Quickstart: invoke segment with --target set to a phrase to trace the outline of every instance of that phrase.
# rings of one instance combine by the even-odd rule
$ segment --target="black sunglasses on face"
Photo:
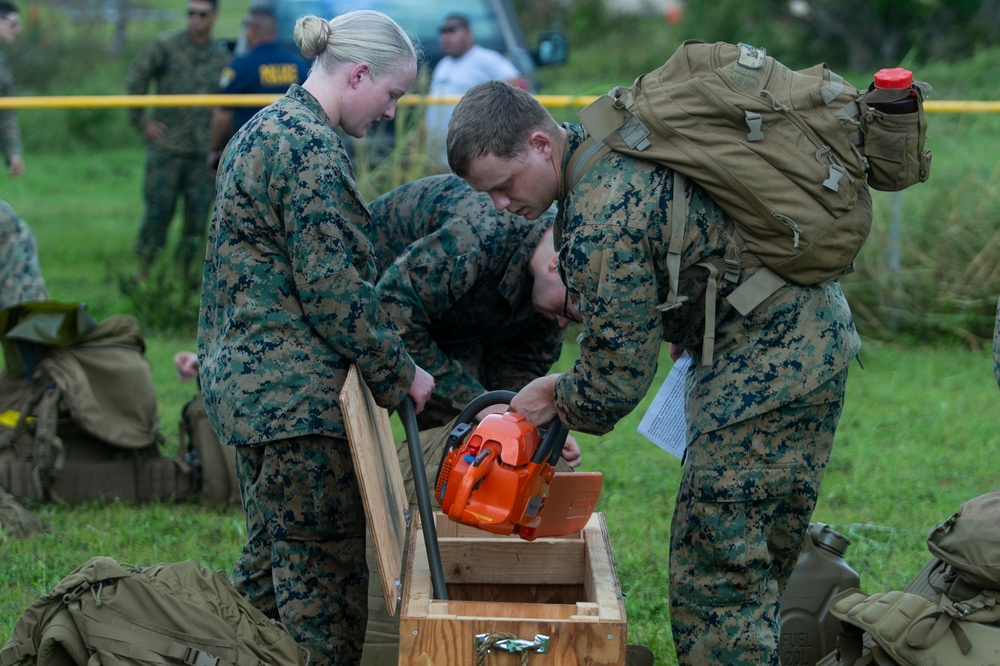
[[[442,34],[449,34],[456,31],[460,30],[463,26],[455,24],[457,25],[450,25],[441,27],[439,31],[441,35]]]
[[[213,13],[210,11],[205,11],[189,9],[187,12],[188,16],[191,17],[197,16],[201,18],[206,18]]]

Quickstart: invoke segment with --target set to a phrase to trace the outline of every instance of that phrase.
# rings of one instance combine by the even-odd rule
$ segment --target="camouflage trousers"
[[[194,260],[203,258],[206,231],[209,213],[215,193],[215,185],[206,165],[207,153],[175,154],[147,148],[143,192],[146,209],[135,247],[135,252],[146,270],[155,261],[165,244],[178,199],[183,198],[183,223],[181,240],[177,250],[177,258],[183,269],[187,270]]]
[[[843,404],[847,369],[808,395],[761,416],[696,436],[689,445],[672,524],[669,561],[670,617],[679,665],[779,666],[779,600],[796,563],[816,503]]]
[[[312,652],[311,666],[342,666],[360,663],[367,617],[368,572],[365,557],[365,516],[348,442],[344,439],[320,436],[305,436],[271,442],[259,447],[237,447],[236,462],[247,526],[247,541],[231,575],[235,587],[266,615],[281,622],[298,643]]]
[[[25,302],[44,300],[48,298],[43,277],[40,270],[35,239],[27,225],[11,206],[0,199],[0,279],[0,309]]]

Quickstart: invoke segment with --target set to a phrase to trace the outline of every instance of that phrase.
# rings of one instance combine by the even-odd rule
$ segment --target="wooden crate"
[[[438,511],[435,522],[448,600],[433,599],[431,574],[422,528],[411,527],[400,617],[400,665],[439,666],[476,666],[477,652],[488,639],[511,634],[528,655],[527,663],[557,666],[625,664],[627,624],[623,600],[615,570],[603,513],[594,513],[583,531],[570,537],[544,538],[530,543],[513,536],[500,536],[454,523]],[[503,645],[492,648],[484,663],[515,666],[521,663],[519,653],[507,651]],[[548,640],[543,652],[537,649],[544,640]]]
[[[514,536],[503,536],[455,523],[437,510],[434,523],[449,599],[434,599],[431,573],[419,511],[410,515],[409,536],[406,531],[407,502],[387,412],[375,403],[356,367],[352,367],[340,397],[366,514],[370,526],[387,608],[400,616],[399,664],[421,666],[478,666],[479,635],[503,640],[504,634],[512,634],[515,646],[528,645],[521,653],[507,651],[502,643],[485,656],[484,666],[519,666],[524,655],[529,666],[620,666],[625,664],[627,630],[624,604],[613,561],[604,515],[596,512],[581,532],[567,537],[540,538],[531,543]],[[536,637],[544,645],[542,653],[535,646]]]

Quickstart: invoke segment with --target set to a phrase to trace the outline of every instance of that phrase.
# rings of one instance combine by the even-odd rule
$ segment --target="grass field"
[[[997,296],[996,258],[1000,240],[996,159],[997,118],[982,116],[933,118],[935,161],[932,181],[894,197],[878,196],[875,234],[863,251],[858,275],[845,279],[845,288],[861,297],[881,283],[899,279],[900,286],[864,303],[869,323],[862,327],[864,370],[853,364],[845,409],[814,520],[832,525],[853,540],[845,558],[860,574],[863,587],[870,592],[903,588],[929,557],[924,541],[929,528],[952,513],[962,501],[999,485],[994,460],[1000,453],[1000,401],[989,353],[981,347]],[[140,190],[142,151],[137,141],[125,139],[109,150],[41,150],[26,154],[26,175],[13,182],[0,175],[0,195],[18,210],[35,232],[51,297],[61,300],[85,301],[98,319],[119,312],[136,312],[144,326],[158,399],[166,455],[174,454],[180,408],[196,389],[176,379],[170,357],[178,350],[195,348],[192,311],[155,309],[155,292],[138,305],[119,290],[120,279],[136,269],[131,249],[142,213]],[[210,512],[193,503],[147,506],[89,504],[71,509],[54,505],[34,506],[50,530],[23,541],[0,534],[0,641],[4,640],[21,611],[84,560],[99,554],[140,565],[191,558],[223,570],[230,568],[245,535],[240,512]],[[669,523],[680,472],[679,462],[638,435],[634,430],[649,399],[605,437],[579,436],[586,469],[604,472],[605,484],[599,508],[607,514],[612,547],[628,610],[630,640],[651,646],[659,664],[674,664],[668,620],[666,564]],[[886,273],[894,220],[902,224],[903,270],[897,275]],[[23,125],[36,134],[59,124],[67,111],[36,111]],[[926,320],[923,334],[893,335],[893,312],[901,321]],[[570,340],[558,367],[565,367],[576,357],[575,345]],[[665,376],[670,362],[662,355],[657,381]],[[937,77],[950,83],[948,71],[938,69]],[[240,11],[226,18],[238,22]]]
[[[989,354],[958,345],[936,347],[895,345],[868,341],[862,352],[865,369],[854,363],[837,441],[814,520],[830,524],[853,540],[846,559],[860,573],[863,586],[870,591],[902,588],[929,558],[923,540],[928,530],[966,499],[997,486],[994,457],[1000,454],[1000,422],[995,418],[1000,401]],[[130,248],[141,212],[139,189],[141,150],[117,150],[98,155],[34,155],[29,172],[19,181],[4,183],[8,200],[22,213],[37,235],[41,262],[52,298],[85,301],[98,319],[131,307],[118,288],[118,275],[135,270]],[[0,637],[5,636],[23,608],[83,561],[98,553],[138,565],[192,558],[212,567],[228,569],[240,548],[244,529],[239,512],[214,513],[190,503],[158,506],[90,505],[69,509],[53,505],[35,506],[51,531],[20,542],[0,534],[3,574],[0,578]],[[634,432],[647,401],[605,437],[580,436],[585,469],[603,471],[606,481],[599,508],[607,513],[612,546],[629,616],[630,640],[652,646],[662,664],[673,664],[667,613],[666,544],[680,463]],[[170,332],[147,331],[148,357],[152,365],[167,456],[175,449],[180,408],[196,389],[176,379],[170,357],[178,350],[194,348],[193,329]],[[575,357],[575,344],[569,341],[559,366],[564,367]],[[664,354],[658,373],[661,380],[670,366]]]

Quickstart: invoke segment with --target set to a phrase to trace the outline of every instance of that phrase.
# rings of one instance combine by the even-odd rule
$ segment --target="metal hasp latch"
[[[541,654],[548,653],[550,645],[550,637],[542,635],[536,635],[533,641],[516,638],[513,634],[500,633],[496,634],[476,634],[476,653],[480,654],[495,648],[511,653],[529,651],[534,651]]]

